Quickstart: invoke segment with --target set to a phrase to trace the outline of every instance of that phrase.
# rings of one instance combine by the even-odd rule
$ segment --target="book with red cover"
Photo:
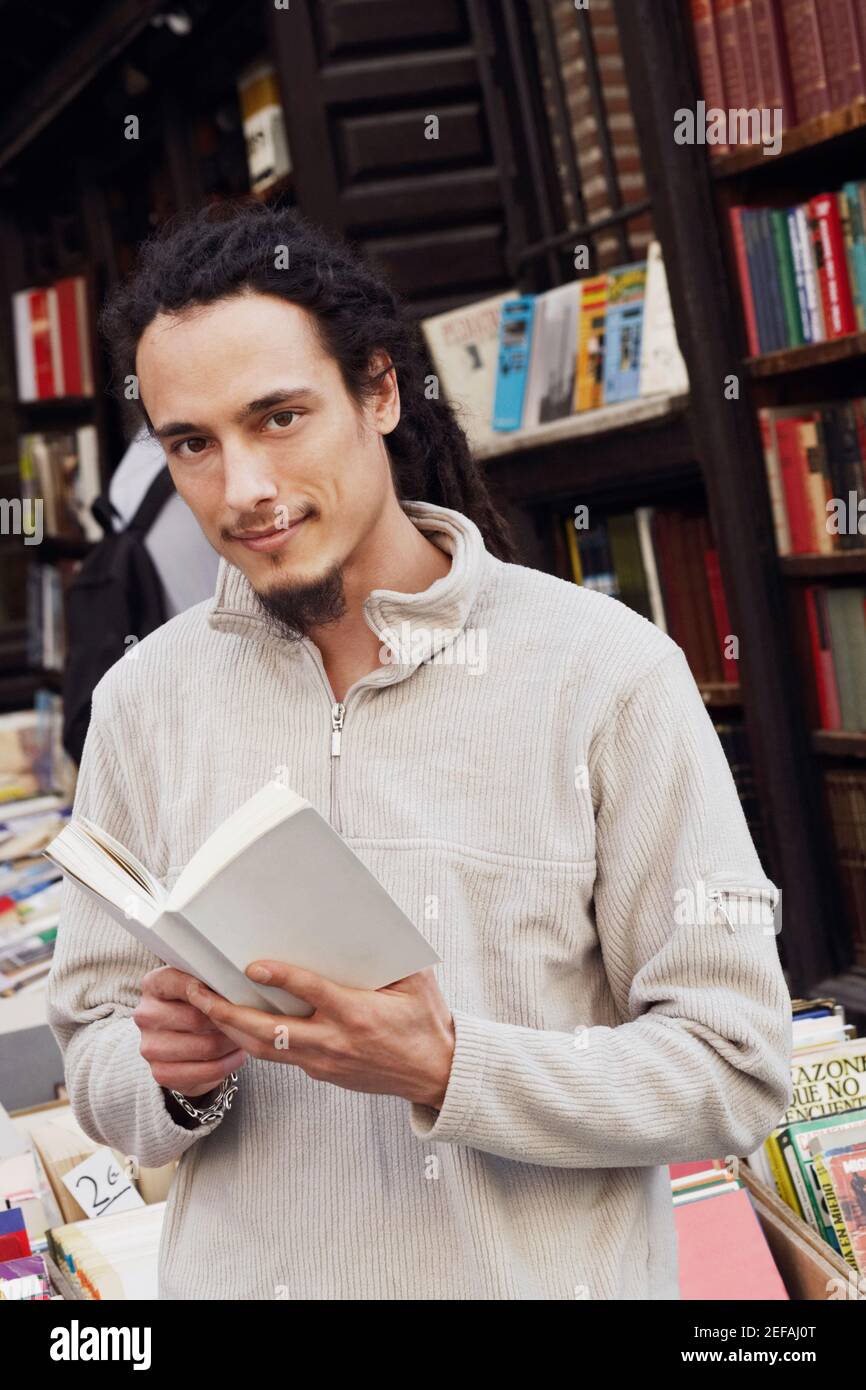
[[[726,1190],[722,1187],[717,1194],[673,1208],[678,1244],[680,1293],[683,1301],[710,1300],[786,1301],[788,1295],[766,1240],[749,1193],[745,1188]]]
[[[30,324],[33,346],[37,399],[48,399],[55,396],[55,390],[51,343],[51,334],[48,304],[48,294],[46,290],[37,289],[32,291],[29,297],[30,317]]]
[[[752,0],[753,17],[758,66],[761,82],[762,107],[783,112],[782,125],[783,131],[793,125],[796,119],[790,68],[786,47],[780,0]]]
[[[819,727],[826,730],[842,730],[841,710],[823,592],[820,586],[809,585],[805,587],[804,600],[810,650],[810,663],[814,679]]]
[[[57,281],[54,287],[57,297],[65,388],[65,395],[70,396],[79,396],[83,394],[78,322],[77,321],[77,304],[76,277],[69,277]]]
[[[715,19],[726,102],[727,108],[744,109],[752,104],[747,98],[745,70],[736,13],[737,0],[713,0],[713,12]]]
[[[690,0],[696,50],[701,80],[702,94],[708,108],[726,109],[727,105],[722,70],[720,50],[711,0]],[[711,154],[716,155],[728,152],[730,147],[726,145],[709,146]]]
[[[866,93],[864,86],[864,68],[854,0],[821,0],[818,11],[828,80],[830,107],[834,110],[849,104]]]
[[[811,230],[828,338],[836,338],[856,331],[856,314],[848,274],[847,261],[838,194],[826,193],[813,198],[806,204]]]
[[[735,0],[735,15],[737,39],[742,69],[745,98],[745,105],[750,108],[760,108],[763,103],[762,87],[758,57],[753,7],[753,0]]]
[[[817,0],[781,0],[787,52],[790,67],[797,123],[802,123],[830,110],[829,88],[820,30]]]
[[[815,554],[812,514],[807,489],[808,462],[800,432],[800,425],[807,422],[808,416],[775,419],[774,423],[780,467],[791,539],[791,554]]]
[[[732,631],[728,607],[722,579],[718,552],[714,547],[705,551],[704,560],[718,643],[724,682],[739,684],[739,670],[737,661],[725,653],[726,640]]]
[[[736,206],[730,208],[729,213],[732,235],[733,246],[741,290],[749,351],[751,356],[758,356],[761,352],[756,309],[748,262],[743,219],[744,208]]]

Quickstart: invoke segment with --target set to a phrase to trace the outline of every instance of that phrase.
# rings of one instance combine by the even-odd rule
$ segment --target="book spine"
[[[796,222],[800,243],[812,342],[823,341],[826,337],[822,300],[807,209],[799,204],[795,210]]]
[[[705,567],[724,680],[732,684],[739,684],[739,672],[737,662],[726,653],[726,643],[731,631],[729,612],[722,579],[718,551],[714,549],[707,549],[704,555]]]
[[[757,50],[757,43],[753,10],[753,0],[735,0],[735,16],[738,48],[740,53],[746,106],[750,108],[760,108],[762,104],[762,88]]]
[[[22,403],[37,400],[36,373],[30,315],[30,291],[19,291],[13,295],[13,316],[18,398]]]
[[[54,395],[58,397],[64,397],[67,393],[65,378],[58,297],[56,287],[52,286],[46,292],[46,300],[48,316],[53,385]]]
[[[55,395],[52,364],[51,339],[47,293],[43,290],[35,290],[29,294],[30,318],[30,326],[32,337],[37,399],[49,399]]]
[[[806,471],[797,419],[781,419],[774,422],[788,519],[791,533],[792,554],[813,554],[811,515],[806,492]]]
[[[58,282],[55,287],[59,314],[61,347],[64,371],[65,395],[78,397],[83,394],[82,387],[81,368],[76,310],[76,299],[75,282],[71,277]]]
[[[768,346],[770,351],[781,350],[789,345],[784,311],[781,281],[781,271],[775,249],[775,238],[771,209],[759,209],[757,220],[759,233],[758,248],[762,277],[758,284],[765,285],[768,305],[768,319],[771,336]]]
[[[828,338],[835,338],[856,331],[856,318],[847,274],[844,241],[838,202],[835,195],[829,194],[813,198],[808,205],[813,229],[813,243],[821,288]]]
[[[858,183],[850,182],[843,187],[842,194],[847,207],[851,238],[851,245],[849,259],[849,269],[852,288],[856,287],[855,305],[857,312],[858,327],[861,331],[866,330],[866,229],[863,218],[863,210]]]
[[[730,211],[730,219],[734,252],[740,283],[749,352],[754,357],[760,355],[761,349],[757,318],[750,274],[743,221],[744,208],[732,207]]]
[[[785,210],[773,209],[770,214],[776,263],[778,267],[781,290],[786,340],[786,346],[802,346],[805,340],[799,310],[792,255],[788,231],[787,214]]]
[[[715,18],[726,101],[727,108],[739,109],[747,107],[745,77],[736,16],[736,0],[713,0],[713,13]]]
[[[830,111],[829,89],[818,15],[817,0],[782,0],[782,14],[786,37],[786,45],[790,64],[796,116],[798,124]]]
[[[711,0],[691,0],[691,9],[696,48],[703,95],[709,108],[726,109],[727,104],[716,25]],[[728,146],[712,147],[719,153],[727,152]]]
[[[777,552],[778,556],[787,556],[791,554],[791,538],[772,416],[770,410],[766,407],[759,409],[759,423],[762,439],[770,502],[776,540]]]
[[[814,341],[812,334],[812,319],[808,299],[802,242],[800,236],[796,208],[790,208],[786,213],[788,241],[790,248],[799,314],[799,318],[804,343],[810,343]]]
[[[827,682],[824,655],[824,645],[827,637],[822,638],[821,627],[817,607],[817,599],[814,586],[806,586],[803,597],[808,631],[811,669],[817,700],[819,727],[825,730],[833,729],[832,718],[832,707]]]
[[[856,0],[829,0],[828,9],[834,17],[839,59],[838,69],[834,72],[828,62],[828,76],[830,84],[830,97],[833,110],[849,104],[866,94],[866,70],[856,10]],[[818,11],[823,14],[823,4]]]
[[[782,129],[786,129],[795,123],[794,105],[790,71],[785,42],[785,37],[779,0],[753,0],[754,29],[759,73],[761,77],[761,104],[769,109],[782,111]]]

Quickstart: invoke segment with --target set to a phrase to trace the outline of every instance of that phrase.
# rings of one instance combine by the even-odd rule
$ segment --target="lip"
[[[265,533],[246,537],[233,535],[232,540],[253,551],[271,551],[278,548],[299,529],[308,518],[303,516],[286,528],[274,528]]]

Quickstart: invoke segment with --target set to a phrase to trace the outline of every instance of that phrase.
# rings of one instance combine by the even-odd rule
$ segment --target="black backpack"
[[[65,603],[67,650],[62,682],[63,746],[75,763],[79,764],[90,719],[92,691],[106,671],[126,653],[128,636],[140,639],[167,621],[167,609],[161,580],[144,543],[145,536],[175,488],[167,465],[157,474],[127,527],[114,530],[114,517],[120,515],[106,493],[94,500],[91,510],[106,534],[89,552],[67,589]]]

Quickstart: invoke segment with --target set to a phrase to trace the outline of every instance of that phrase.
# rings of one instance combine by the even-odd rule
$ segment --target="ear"
[[[372,377],[379,377],[375,392],[371,397],[369,403],[369,418],[378,432],[384,435],[391,433],[399,422],[401,414],[400,396],[396,370],[391,364],[388,354],[383,351],[377,351],[370,358],[370,372]]]

